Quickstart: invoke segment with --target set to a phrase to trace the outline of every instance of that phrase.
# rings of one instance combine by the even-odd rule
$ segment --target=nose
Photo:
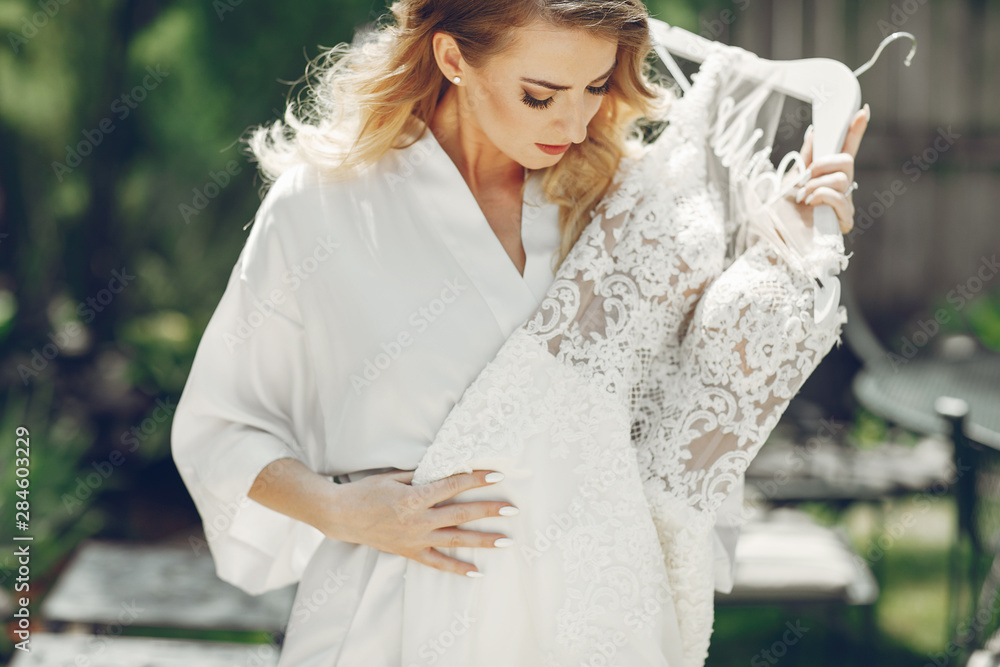
[[[581,143],[586,139],[587,131],[588,119],[584,100],[576,100],[565,106],[567,107],[561,119],[564,130],[570,141],[574,143]]]

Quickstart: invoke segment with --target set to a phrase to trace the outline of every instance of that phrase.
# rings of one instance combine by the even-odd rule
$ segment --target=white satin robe
[[[522,209],[522,240],[526,255],[524,275],[520,275],[488,223],[458,169],[429,130],[410,147],[394,150],[354,180],[320,184],[312,167],[300,166],[283,173],[264,198],[219,304],[204,333],[174,416],[171,436],[174,461],[199,510],[219,577],[255,595],[300,580],[280,661],[281,667],[399,665],[404,558],[365,546],[325,538],[316,529],[252,502],[245,496],[260,470],[277,458],[295,457],[320,474],[344,481],[391,469],[414,470],[453,405],[514,329],[533,313],[553,280],[551,265],[558,243],[558,207],[545,200],[538,186],[541,173],[529,172]],[[715,529],[716,589],[730,591],[741,493],[734,493]]]

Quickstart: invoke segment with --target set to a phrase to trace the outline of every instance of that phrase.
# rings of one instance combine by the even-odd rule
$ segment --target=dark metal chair
[[[963,659],[971,651],[968,662],[960,662],[971,667],[1000,666],[1000,632],[997,628],[996,612],[1000,606],[1000,450],[976,442],[965,436],[964,424],[969,408],[963,401],[951,399],[938,402],[938,413],[948,420],[957,446],[956,461],[959,465],[956,485],[956,498],[959,520],[959,542],[970,549],[968,574],[964,581],[960,569],[953,568],[952,590],[959,594],[965,589],[967,601],[956,605],[959,612],[964,608],[967,614],[958,613],[949,652]]]
[[[874,413],[893,423],[917,432],[950,436],[950,425],[935,412],[935,401],[942,396],[958,398],[968,403],[969,411],[965,424],[966,437],[978,443],[1000,450],[1000,354],[987,349],[969,335],[950,336],[938,346],[925,345],[920,352],[910,358],[893,354],[885,348],[872,331],[858,305],[849,280],[843,280],[842,300],[850,315],[843,331],[846,342],[865,365],[852,382],[852,392],[859,402]],[[934,347],[937,352],[926,352]]]
[[[966,629],[974,622],[978,604],[984,600],[993,601],[993,593],[976,594],[986,582],[981,576],[982,562],[999,552],[996,545],[1000,502],[1000,355],[987,349],[969,335],[960,335],[939,339],[936,345],[926,344],[919,353],[907,357],[888,351],[873,333],[859,308],[849,281],[844,280],[842,297],[850,318],[844,328],[845,341],[864,364],[852,383],[852,393],[861,405],[893,424],[914,432],[949,437],[954,445],[954,472],[952,482],[956,503],[958,534],[949,559],[949,628],[952,638],[949,648],[956,655],[964,655],[969,649],[977,647],[989,624],[981,624],[977,631],[970,633]],[[995,566],[1000,576],[999,561]]]

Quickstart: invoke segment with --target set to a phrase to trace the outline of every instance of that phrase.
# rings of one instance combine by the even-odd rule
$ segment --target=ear
[[[432,37],[432,45],[434,56],[439,68],[447,79],[451,80],[456,76],[464,76],[466,65],[456,41],[450,34],[438,31]]]

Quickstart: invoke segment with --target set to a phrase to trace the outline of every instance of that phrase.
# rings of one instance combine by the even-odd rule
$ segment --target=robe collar
[[[525,185],[521,213],[521,237],[526,256],[524,275],[520,274],[494,232],[458,168],[423,121],[417,121],[418,131],[426,128],[419,140],[399,151],[402,172],[412,171],[407,181],[419,205],[413,214],[424,218],[439,234],[453,255],[486,300],[505,336],[509,335],[535,311],[554,279],[551,264],[559,242],[558,219],[559,207],[546,199],[540,185],[541,172],[530,171]]]

